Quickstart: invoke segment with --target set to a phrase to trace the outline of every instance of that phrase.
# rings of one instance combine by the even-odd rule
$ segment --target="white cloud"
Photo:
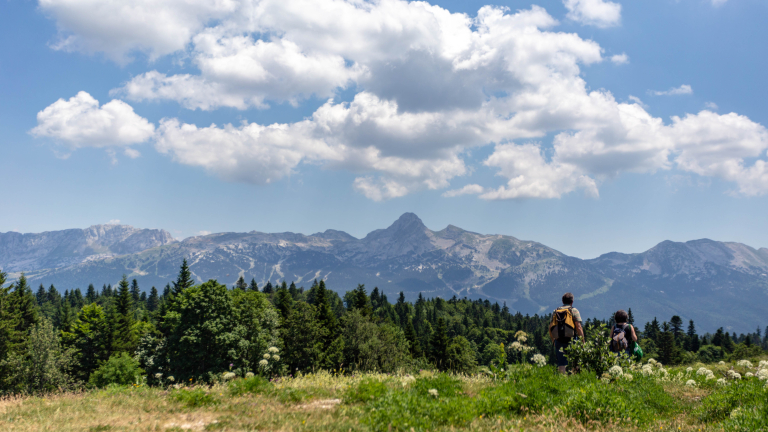
[[[178,74],[146,69],[112,93],[136,101],[172,100],[189,109],[213,110],[222,107],[267,109],[274,103],[300,104],[313,96],[327,101],[301,122],[266,124],[250,123],[199,126],[171,118],[162,119],[157,129],[118,99],[101,106],[85,92],[68,101],[60,100],[41,112],[34,135],[54,137],[74,148],[81,146],[126,146],[154,138],[155,148],[179,163],[199,167],[224,180],[260,184],[272,183],[312,165],[355,173],[351,188],[373,200],[392,199],[420,190],[449,188],[451,181],[470,172],[463,161],[470,149],[494,144],[493,153],[483,162],[503,179],[503,186],[471,184],[443,195],[479,194],[482,199],[553,198],[577,191],[597,197],[599,184],[626,172],[648,173],[673,169],[733,181],[742,195],[768,193],[761,151],[765,129],[745,117],[701,113],[672,120],[672,125],[650,115],[639,97],[620,104],[607,90],[588,91],[582,68],[605,60],[598,43],[554,29],[559,23],[540,6],[514,12],[486,5],[474,18],[423,2],[336,0],[165,0],[128,2],[85,0],[42,0],[41,8],[56,20],[63,36],[60,48],[102,53],[123,62],[139,51],[155,58],[173,53],[197,70]],[[600,0],[565,0],[569,18],[602,28],[620,24],[621,5]],[[341,103],[332,99],[339,89],[355,89],[353,101]],[[691,85],[685,85],[653,95],[692,94]],[[551,149],[529,141],[555,135]],[[608,58],[617,65],[630,61],[625,53]],[[124,150],[129,157],[138,156],[138,151]]]
[[[60,99],[44,109],[37,114],[37,126],[30,131],[33,136],[40,137],[48,137],[60,142],[64,143],[72,149],[84,147],[123,147],[144,142],[150,139],[154,133],[154,126],[145,119],[134,113],[133,108],[121,100],[113,100],[99,107],[99,102],[86,92],[82,91],[68,100]],[[127,151],[128,156],[139,154]]]
[[[125,148],[124,153],[124,154],[130,158],[134,159],[140,157],[140,155],[141,155],[139,151],[132,148]]]
[[[112,219],[107,222],[107,225],[118,225],[120,224],[120,220],[118,219]]]
[[[486,189],[477,184],[469,184],[459,189],[449,190],[442,194],[443,197],[453,197],[470,194],[475,194],[473,195],[482,194]]]
[[[563,3],[568,10],[567,17],[582,24],[595,26],[601,28],[606,28],[620,25],[621,18],[621,6],[620,4],[602,0],[563,0]]]
[[[711,0],[712,5],[716,7],[718,7],[726,3],[729,0]]]
[[[201,230],[196,233],[196,236],[206,236],[211,234],[211,231]]]
[[[676,88],[672,88],[666,91],[649,91],[650,94],[658,96],[681,95],[688,95],[693,94],[692,86],[688,85],[682,85]]]
[[[639,105],[644,109],[646,110],[650,107],[644,103],[640,98],[629,94],[628,99]]]
[[[715,111],[719,109],[718,105],[716,103],[712,102],[706,102],[704,106],[710,110],[711,110]]]
[[[613,55],[611,58],[611,62],[618,65],[627,64],[629,63],[629,58],[627,54],[626,53],[622,53],[622,54]]]

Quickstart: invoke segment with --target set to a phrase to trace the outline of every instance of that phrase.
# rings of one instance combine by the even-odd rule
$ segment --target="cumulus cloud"
[[[123,147],[144,142],[150,139],[154,133],[154,126],[148,121],[134,112],[131,106],[120,100],[113,100],[100,106],[98,101],[86,92],[82,91],[68,100],[60,99],[44,109],[37,114],[37,126],[30,131],[33,136],[51,138],[68,146],[73,149],[84,147]],[[139,155],[135,150],[126,150],[126,154],[133,158]]]
[[[118,219],[112,219],[107,222],[107,225],[118,225],[120,224],[120,220]]]
[[[574,192],[597,198],[598,185],[625,172],[648,173],[673,169],[732,181],[743,195],[768,193],[765,181],[765,131],[762,126],[736,114],[721,116],[709,111],[665,121],[650,115],[640,99],[630,96],[628,102],[618,102],[608,90],[590,91],[581,75],[584,67],[607,60],[620,65],[630,61],[625,53],[604,58],[597,42],[554,30],[560,23],[539,6],[515,11],[486,5],[473,17],[423,2],[335,0],[169,0],[124,2],[87,0],[41,0],[41,9],[54,18],[61,32],[57,48],[101,53],[123,63],[139,52],[153,59],[172,54],[189,61],[191,68],[181,73],[148,69],[113,90],[113,95],[131,101],[174,101],[191,110],[268,108],[275,103],[299,105],[312,96],[326,101],[313,114],[297,122],[266,124],[253,123],[194,125],[171,117],[161,120],[156,129],[119,99],[100,106],[86,92],[41,110],[33,135],[53,137],[72,146],[126,146],[153,138],[156,149],[179,163],[198,167],[224,180],[267,185],[300,171],[303,164],[348,171],[357,176],[350,187],[372,200],[386,200],[424,189],[448,189],[452,181],[471,172],[463,162],[468,151],[479,146],[495,146],[483,165],[495,170],[502,182],[492,185],[471,184],[445,192],[443,196],[478,195],[484,199],[555,198]],[[565,0],[569,19],[604,28],[620,24],[621,5],[601,0]],[[355,97],[346,103],[334,100],[339,89],[354,89]],[[691,85],[685,85],[651,95],[692,94]],[[554,135],[552,147],[531,141]],[[130,148],[125,155],[139,156]]]
[[[567,18],[578,22],[585,25],[595,26],[601,28],[606,28],[620,25],[621,18],[621,6],[620,4],[602,0],[563,0],[564,5],[568,10]]]
[[[658,96],[688,95],[693,94],[692,86],[688,85],[681,85],[680,87],[674,88],[664,91],[649,91],[650,94]]]
[[[627,54],[623,53],[621,54],[614,55],[611,57],[611,61],[615,64],[619,65],[624,64],[628,64],[629,62],[629,58]]]
[[[719,109],[718,105],[716,103],[712,102],[706,102],[704,106],[710,110],[711,110],[715,111]]]
[[[442,194],[442,196],[447,197],[453,197],[470,194],[474,194],[475,195],[483,193],[485,190],[485,188],[477,184],[469,184],[459,189],[449,190]]]
[[[712,5],[716,7],[718,7],[726,3],[729,0],[711,0]]]

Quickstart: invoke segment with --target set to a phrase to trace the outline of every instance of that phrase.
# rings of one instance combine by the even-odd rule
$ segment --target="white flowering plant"
[[[595,372],[598,376],[602,376],[613,366],[619,366],[625,369],[629,369],[634,363],[633,359],[623,355],[617,356],[617,354],[611,351],[609,347],[610,340],[608,328],[604,323],[596,326],[591,326],[585,329],[586,334],[583,340],[573,340],[563,351],[570,365],[574,365],[583,371],[590,371]]]
[[[280,361],[279,349],[271,345],[262,356],[262,359],[258,363],[258,370],[261,376],[268,376],[272,375],[280,370],[282,365]]]

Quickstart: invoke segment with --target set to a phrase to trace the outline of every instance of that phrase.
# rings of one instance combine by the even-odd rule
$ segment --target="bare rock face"
[[[0,233],[0,268],[7,272],[15,272],[66,267],[88,261],[141,252],[145,250],[171,243],[175,241],[167,231],[152,229],[138,229],[128,225],[95,225],[85,229],[70,229],[66,230],[23,234],[15,232]]]

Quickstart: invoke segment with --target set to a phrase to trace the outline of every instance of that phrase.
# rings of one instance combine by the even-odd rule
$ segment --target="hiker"
[[[561,349],[568,347],[572,340],[584,336],[581,317],[579,311],[573,307],[574,295],[569,292],[563,295],[562,300],[563,306],[559,307],[553,312],[552,319],[549,330],[551,339],[553,341],[556,353],[558,369],[560,373],[565,374],[568,363],[567,359]]]
[[[614,316],[615,324],[611,329],[611,337],[610,346],[611,350],[619,355],[624,353],[631,358],[634,354],[634,346],[638,339],[634,327],[630,324],[627,323],[628,319],[628,313],[623,310],[618,310]]]

